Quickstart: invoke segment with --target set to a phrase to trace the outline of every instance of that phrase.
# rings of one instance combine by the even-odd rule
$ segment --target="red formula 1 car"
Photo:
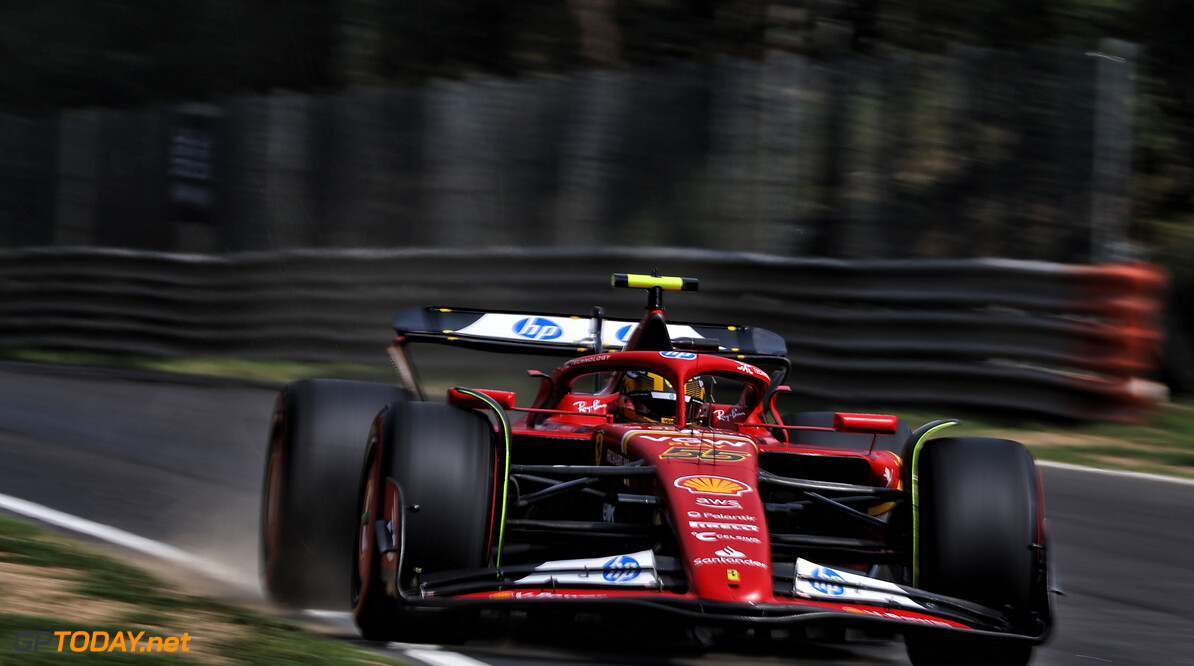
[[[639,323],[587,317],[417,307],[397,313],[391,353],[404,388],[359,382],[311,379],[288,385],[279,396],[271,429],[262,514],[262,569],[265,588],[278,601],[305,606],[340,606],[350,600],[359,630],[368,639],[432,642],[461,641],[482,609],[649,615],[710,632],[846,627],[903,635],[913,664],[1024,664],[1049,631],[1052,619],[1041,484],[1033,459],[1022,444],[1000,439],[936,436],[957,421],[931,422],[913,431],[895,416],[818,412],[778,413],[788,367],[783,339],[753,327],[665,323],[661,301],[664,290],[696,290],[696,280],[615,274],[614,285],[647,290],[648,311]],[[541,387],[523,407],[513,392],[465,387],[449,388],[445,402],[424,401],[406,351],[414,341],[572,356],[550,374],[531,371]]]

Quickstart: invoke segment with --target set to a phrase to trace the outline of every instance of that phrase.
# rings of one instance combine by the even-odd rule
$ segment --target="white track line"
[[[185,566],[222,581],[243,586],[246,582],[243,576],[220,564],[194,555],[172,546],[8,495],[0,494],[0,508],[50,524],[77,532],[149,555]],[[406,657],[433,666],[489,666],[485,663],[458,653],[422,646],[390,642],[389,646],[400,651]],[[1108,470],[1054,462],[1037,462],[1041,466],[1076,471],[1183,484],[1194,485],[1194,480],[1142,473]],[[309,610],[310,615],[341,616],[345,613]]]
[[[31,502],[0,493],[0,508],[20,515],[86,535],[145,554],[190,568],[198,572],[218,580],[240,586],[248,584],[256,585],[256,581],[247,582],[244,576],[221,564],[192,554],[175,547],[106,525],[92,521]]]
[[[219,563],[192,554],[167,544],[18,498],[0,494],[0,508],[45,523],[66,529],[186,567],[210,577],[224,582],[242,586],[247,584],[245,577]],[[397,649],[410,658],[432,666],[489,666],[485,663],[460,654],[428,647],[391,642],[390,646]],[[352,620],[349,613],[307,610],[311,616]],[[256,585],[255,579],[251,584]]]
[[[399,649],[404,656],[432,666],[490,666],[486,663],[458,653],[446,651],[423,645],[418,646],[402,643],[390,643],[389,646]]]
[[[1037,466],[1054,468],[1066,470],[1092,473],[1144,480],[1175,483],[1187,485],[1194,485],[1194,479],[1190,479],[1138,472],[1103,469],[1071,464],[1045,461],[1037,461]]]

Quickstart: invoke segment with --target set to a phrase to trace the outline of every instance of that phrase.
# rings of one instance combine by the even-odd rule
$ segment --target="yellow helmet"
[[[672,424],[675,420],[677,394],[670,382],[658,374],[645,371],[627,371],[622,380],[621,392],[626,398],[621,412],[625,418],[632,421]],[[683,397],[686,405],[686,413],[689,420],[696,417],[705,398],[706,390],[703,380],[697,376],[685,382]]]

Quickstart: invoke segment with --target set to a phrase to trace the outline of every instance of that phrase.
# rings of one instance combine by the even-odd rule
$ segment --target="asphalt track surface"
[[[256,535],[266,429],[274,395],[273,388],[215,380],[196,380],[0,363],[0,494],[28,501],[174,546],[227,568],[223,581],[202,581],[214,594],[236,601],[263,602],[256,584]],[[1194,664],[1194,532],[1190,518],[1194,503],[1194,484],[1047,466],[1044,475],[1056,571],[1065,595],[1058,599],[1058,622],[1051,640],[1036,652],[1035,665]],[[642,654],[616,636],[598,631],[565,635],[517,625],[491,628],[480,640],[446,651],[421,653],[413,647],[397,648],[399,656],[458,659],[461,664],[805,664],[907,664],[899,642],[845,645],[790,644],[760,652],[749,647],[700,655]],[[353,633],[341,617],[325,620],[328,632],[353,641]],[[161,565],[166,575],[189,575],[177,565]]]

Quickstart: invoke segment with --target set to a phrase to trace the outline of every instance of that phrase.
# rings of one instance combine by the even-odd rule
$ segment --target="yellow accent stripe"
[[[683,282],[682,278],[676,277],[657,277],[642,275],[629,274],[627,282],[629,287],[634,288],[642,288],[659,287],[671,290],[680,290],[683,286]]]
[[[640,274],[614,274],[611,280],[611,285],[615,287],[644,288],[659,288],[678,291],[686,290],[696,290],[697,281],[692,278],[661,276],[655,276]]]
[[[485,403],[495,414],[498,420],[505,448],[504,465],[504,475],[498,533],[497,553],[495,559],[495,566],[500,567],[504,540],[504,526],[506,519],[509,494],[510,459],[512,444],[512,430],[504,410],[494,399],[487,395],[471,389],[456,387],[456,390],[464,394],[469,395]]]
[[[911,465],[912,465],[911,478],[913,548],[912,559],[912,569],[913,587],[918,587],[920,583],[920,521],[919,516],[920,494],[919,472],[918,468],[920,455],[923,445],[928,441],[929,437],[941,429],[959,424],[958,420],[947,420],[928,428],[915,443],[913,447]]]

